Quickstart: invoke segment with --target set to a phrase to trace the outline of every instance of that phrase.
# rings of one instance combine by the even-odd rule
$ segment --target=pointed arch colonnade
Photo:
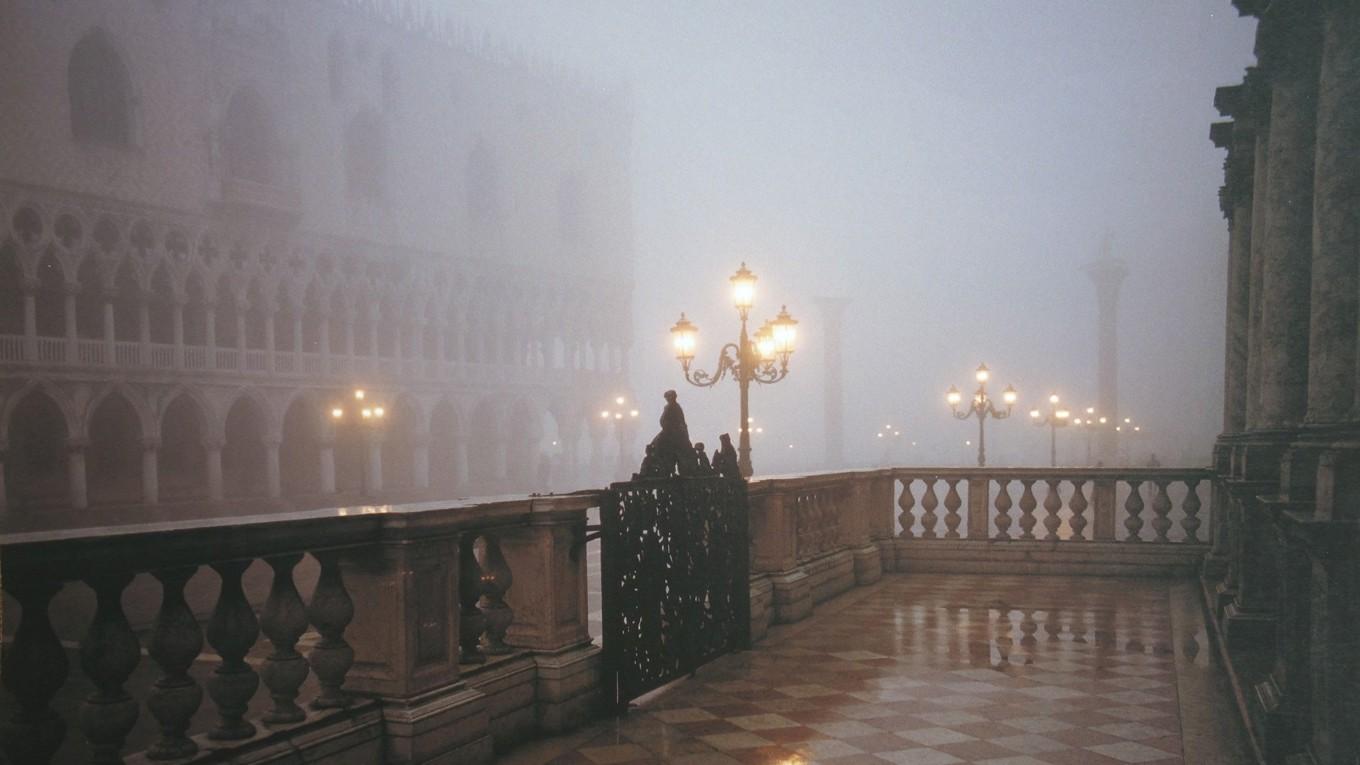
[[[332,497],[401,498],[465,496],[512,491],[569,490],[611,479],[613,471],[605,467],[606,440],[615,435],[587,417],[585,402],[550,398],[543,394],[453,395],[436,391],[374,390],[369,399],[385,401],[386,414],[380,426],[331,415],[351,391],[337,388],[196,386],[32,380],[0,394],[0,511],[244,500],[287,500],[299,505],[327,504]]]

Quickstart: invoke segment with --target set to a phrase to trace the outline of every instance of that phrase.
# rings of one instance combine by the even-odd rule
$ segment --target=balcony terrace
[[[1,540],[10,634],[5,663],[5,750],[15,762],[95,762],[175,757],[171,761],[479,762],[507,752],[512,759],[613,762],[701,755],[725,762],[873,754],[897,762],[1208,762],[1203,747],[1220,744],[1234,763],[1245,744],[1221,700],[1227,680],[1215,667],[1193,575],[1218,519],[1207,470],[940,469],[903,468],[764,478],[750,483],[752,652],[728,655],[618,721],[584,729],[600,716],[603,678],[586,521],[602,492],[328,509],[255,517],[9,535]]]

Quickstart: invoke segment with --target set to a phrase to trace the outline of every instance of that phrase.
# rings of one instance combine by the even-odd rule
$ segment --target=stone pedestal
[[[797,622],[811,615],[813,607],[812,579],[801,567],[769,575],[769,580],[773,589],[772,601],[774,614],[772,622],[778,624]]]

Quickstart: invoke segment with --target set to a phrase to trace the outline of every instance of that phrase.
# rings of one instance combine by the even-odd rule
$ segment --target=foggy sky
[[[1047,432],[1031,426],[1024,414],[1054,390],[1077,407],[1095,403],[1094,294],[1079,267],[1094,258],[1106,233],[1129,269],[1120,310],[1121,410],[1143,423],[1147,441],[1134,449],[1157,452],[1163,464],[1204,463],[1220,426],[1227,230],[1216,204],[1223,156],[1208,141],[1214,87],[1237,81],[1252,57],[1255,21],[1238,17],[1228,0],[1193,2],[699,2],[631,3],[596,0],[444,0],[454,18],[609,88],[627,87],[633,102],[636,247],[632,380],[643,411],[640,439],[651,438],[665,388],[678,388],[695,439],[711,442],[736,425],[737,390],[730,381],[706,391],[684,385],[666,333],[682,309],[700,326],[697,366],[712,369],[721,343],[735,339],[737,319],[726,295],[727,278],[744,259],[758,275],[756,325],[786,303],[802,325],[788,380],[752,392],[752,414],[769,429],[756,442],[757,473],[818,467],[822,456],[821,323],[814,296],[850,296],[844,339],[847,455],[851,464],[874,464],[884,455],[874,432],[890,422],[918,443],[915,454],[896,453],[892,462],[969,464],[977,426],[950,419],[942,394],[951,383],[970,391],[974,366],[986,360],[999,387],[1013,383],[1022,394],[1014,420],[988,425],[989,456],[995,464],[1047,464]],[[1068,433],[1065,454],[1079,455],[1081,441]]]

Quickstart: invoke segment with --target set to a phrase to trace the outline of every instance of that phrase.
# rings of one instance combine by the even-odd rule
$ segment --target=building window
[[[262,183],[269,183],[272,179],[271,175],[274,144],[273,127],[267,110],[258,94],[252,90],[243,88],[233,95],[228,105],[223,127],[224,155],[228,174],[232,177]]]
[[[384,197],[387,156],[385,142],[385,129],[379,117],[372,110],[366,110],[355,116],[345,130],[344,140],[346,184],[351,198],[366,201],[379,201]]]
[[[86,35],[73,49],[68,66],[68,90],[72,133],[77,140],[101,142],[119,146],[131,145],[131,113],[132,101],[129,77],[121,59],[103,31],[97,29]]]

